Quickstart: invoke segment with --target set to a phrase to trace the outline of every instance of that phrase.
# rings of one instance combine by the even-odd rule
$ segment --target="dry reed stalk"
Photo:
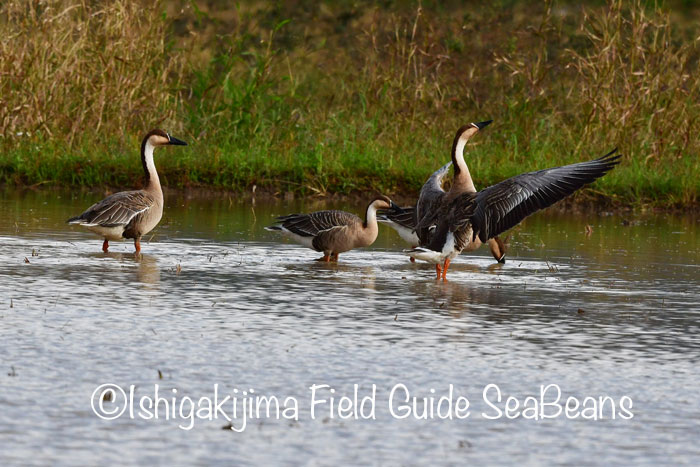
[[[144,8],[136,2],[125,0],[108,1],[62,0],[40,1],[8,0],[0,8],[0,23],[3,33],[0,38],[0,118],[2,136],[9,138],[40,132],[49,136],[64,137],[71,141],[81,132],[112,132],[139,131],[175,116],[177,100],[173,89],[181,85],[181,58],[166,45],[167,22],[158,12],[158,7]]]

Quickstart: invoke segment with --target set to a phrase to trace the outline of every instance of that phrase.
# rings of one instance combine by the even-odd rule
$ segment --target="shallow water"
[[[384,227],[374,247],[342,254],[338,265],[314,262],[320,254],[288,242],[263,229],[275,215],[333,206],[358,212],[358,207],[319,202],[265,204],[222,198],[167,197],[163,222],[143,244],[143,256],[135,259],[131,242],[113,243],[109,255],[101,252],[101,239],[64,221],[99,199],[99,195],[46,192],[2,192],[0,204],[0,464],[92,464],[99,463],[264,464],[275,462],[323,464],[512,463],[640,464],[697,463],[700,459],[700,374],[699,238],[698,218],[665,215],[621,216],[604,213],[566,214],[549,211],[534,216],[510,235],[506,265],[497,265],[486,249],[455,259],[446,283],[435,282],[431,265],[410,263],[399,251],[405,246],[394,232]],[[230,424],[219,412],[213,420],[189,417],[184,398],[213,397],[217,383],[220,401],[227,395],[243,398],[243,391],[297,401],[299,420],[248,417],[244,426],[241,411]],[[600,420],[559,417],[537,420],[505,417],[505,398],[540,397],[541,384],[559,386],[563,399],[609,396],[617,406],[614,420],[608,400]],[[175,402],[176,419],[147,419],[138,407],[115,420],[102,420],[92,411],[91,398],[98,385],[117,384],[128,394],[132,384],[136,398],[159,395]],[[403,383],[412,396],[438,398],[452,391],[470,401],[468,419],[402,418]],[[376,388],[374,419],[342,419],[319,402],[311,418],[311,386],[326,384],[336,390],[318,389],[317,400],[352,396],[356,383],[360,400]],[[503,411],[501,418],[482,396],[488,384],[498,385],[504,398],[498,403],[494,386],[485,397]],[[106,412],[124,406],[118,391],[102,405]],[[555,399],[553,386],[545,395],[545,403]],[[624,395],[633,402],[624,412]],[[395,388],[392,414],[389,394]],[[544,414],[557,412],[551,404]]]

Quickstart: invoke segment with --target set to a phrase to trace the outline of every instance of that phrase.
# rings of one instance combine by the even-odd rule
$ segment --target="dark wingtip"
[[[489,121],[484,121],[476,123],[472,123],[477,129],[481,130],[493,122],[493,120],[487,120]]]
[[[616,164],[619,163],[620,159],[622,158],[622,154],[616,154],[618,150],[617,146],[614,149],[603,156],[597,159],[599,161],[608,162]]]
[[[505,255],[504,255],[498,260],[496,261],[501,264],[505,264],[506,260],[505,259]]]

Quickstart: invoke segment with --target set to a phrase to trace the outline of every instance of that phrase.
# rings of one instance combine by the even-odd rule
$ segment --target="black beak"
[[[183,141],[178,139],[171,136],[170,138],[169,136],[169,144],[172,145],[179,145],[186,146],[187,144],[187,143]]]
[[[489,121],[485,121],[477,123],[472,123],[477,129],[481,130],[487,126],[492,123],[493,120],[487,120]]]

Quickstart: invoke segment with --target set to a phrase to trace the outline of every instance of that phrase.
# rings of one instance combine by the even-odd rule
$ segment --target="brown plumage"
[[[130,191],[116,193],[93,205],[80,215],[69,219],[67,223],[83,225],[104,238],[103,251],[107,252],[109,247],[109,240],[119,240],[125,238],[133,238],[136,252],[140,252],[140,238],[154,228],[162,218],[163,200],[163,195],[157,172],[153,160],[153,151],[155,147],[166,145],[186,145],[186,143],[171,136],[162,130],[156,129],[148,133],[144,138],[141,145],[141,157],[147,184],[142,190]]]
[[[393,204],[390,199],[384,196],[379,196],[368,204],[364,221],[355,215],[344,211],[334,210],[319,211],[306,214],[294,214],[278,217],[276,223],[265,229],[272,231],[279,231],[301,244],[324,254],[322,260],[327,261],[331,260],[337,261],[339,254],[355,248],[370,246],[376,239],[378,232],[376,213],[377,209],[390,208]]]

